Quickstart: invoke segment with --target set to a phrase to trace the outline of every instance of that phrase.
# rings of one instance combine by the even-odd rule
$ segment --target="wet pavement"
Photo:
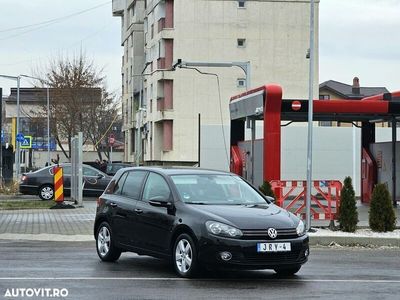
[[[125,252],[117,263],[105,263],[100,261],[96,254],[94,242],[71,242],[0,241],[0,299],[13,288],[55,288],[68,290],[68,299],[241,299],[307,299],[314,298],[337,299],[396,299],[400,292],[400,253],[399,249],[319,248],[312,247],[310,258],[297,275],[291,278],[280,278],[272,271],[208,272],[195,279],[189,280],[178,278],[168,262],[144,256],[139,256]]]

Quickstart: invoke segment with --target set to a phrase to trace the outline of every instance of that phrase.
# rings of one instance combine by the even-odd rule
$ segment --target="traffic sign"
[[[115,142],[115,138],[114,134],[110,134],[109,139],[108,137],[108,142],[110,146],[113,146]]]
[[[296,100],[297,101],[293,101],[291,107],[292,105],[292,110],[297,111],[301,109],[301,102]]]
[[[22,133],[18,133],[16,136],[16,141],[19,142],[23,142],[24,140],[24,135]]]
[[[23,149],[28,149],[32,148],[32,136],[24,136],[23,142],[22,140],[21,143],[20,148]]]

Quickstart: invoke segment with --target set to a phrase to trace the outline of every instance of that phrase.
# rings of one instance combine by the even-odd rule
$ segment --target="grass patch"
[[[55,205],[55,201],[51,200],[46,201],[32,200],[4,200],[0,201],[0,210],[11,210],[32,209],[46,209],[51,207]]]

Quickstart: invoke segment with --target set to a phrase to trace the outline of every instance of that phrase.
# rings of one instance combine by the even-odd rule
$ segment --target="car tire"
[[[187,278],[191,278],[197,275],[199,270],[196,245],[191,237],[187,234],[180,234],[177,238],[174,244],[172,251],[173,262],[174,268],[177,274],[182,277]]]
[[[291,267],[287,267],[277,268],[273,270],[279,275],[284,276],[292,276],[296,274],[301,268],[301,266],[289,266]]]
[[[45,184],[40,187],[39,190],[38,194],[41,200],[52,200],[54,197],[54,187],[50,184]]]
[[[121,254],[121,250],[115,246],[115,244],[111,228],[107,222],[102,222],[99,226],[96,233],[96,247],[97,253],[99,257],[102,261],[111,262],[118,260]]]

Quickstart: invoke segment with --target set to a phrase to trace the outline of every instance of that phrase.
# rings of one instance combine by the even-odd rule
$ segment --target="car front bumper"
[[[203,263],[207,265],[236,269],[271,269],[294,266],[299,266],[307,262],[309,251],[309,239],[307,235],[292,239],[266,240],[251,240],[233,239],[213,236],[209,236],[199,241],[199,260]],[[257,252],[257,243],[291,243],[291,251],[287,252],[265,252],[261,253]],[[220,257],[222,252],[229,252],[231,256],[230,260],[224,260]]]

